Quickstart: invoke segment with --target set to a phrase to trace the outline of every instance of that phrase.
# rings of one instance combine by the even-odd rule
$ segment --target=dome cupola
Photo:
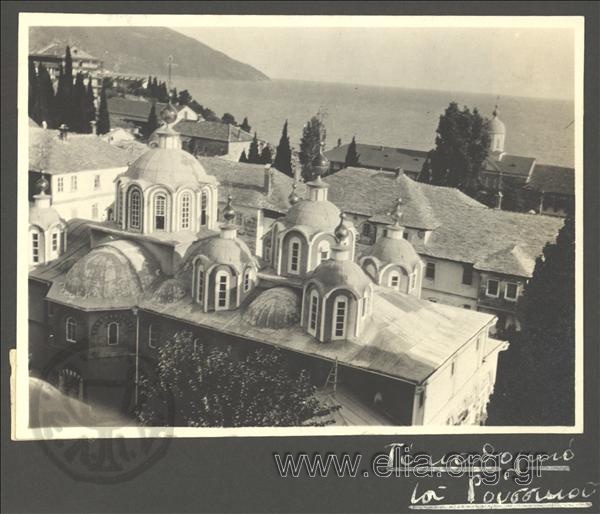
[[[504,148],[506,132],[505,124],[500,119],[498,106],[496,105],[493,112],[492,119],[488,122],[487,126],[490,137],[490,151],[497,157],[504,152]]]

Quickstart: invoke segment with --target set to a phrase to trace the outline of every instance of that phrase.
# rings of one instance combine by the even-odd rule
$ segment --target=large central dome
[[[162,184],[171,186],[175,188],[185,184],[213,183],[216,181],[214,177],[207,174],[202,165],[190,154],[180,149],[155,148],[147,151],[132,163],[125,174],[129,179],[146,181],[152,184]]]

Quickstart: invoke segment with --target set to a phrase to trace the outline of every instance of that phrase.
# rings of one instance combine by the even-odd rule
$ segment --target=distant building
[[[34,193],[39,179],[43,177],[48,183],[47,194],[51,200],[52,208],[65,220],[76,218],[84,218],[92,220],[102,220],[107,218],[107,210],[114,200],[114,180],[139,154],[139,150],[128,151],[111,144],[92,134],[76,134],[63,131],[37,128],[31,128],[29,134],[29,174],[30,192]]]
[[[200,120],[197,122],[190,119],[181,119],[174,125],[173,129],[181,135],[182,144],[184,149],[196,156],[217,156],[234,161],[239,161],[243,151],[248,153],[250,144],[252,140],[252,135],[233,125],[215,121],[204,121]]]
[[[423,166],[427,160],[429,152],[361,143],[356,143],[356,148],[359,162],[358,167],[373,170],[394,172],[401,170],[406,175],[416,180],[422,170]],[[329,150],[324,154],[330,162],[330,172],[335,172],[345,167],[345,161],[349,144],[345,144]]]
[[[574,169],[570,168],[543,164],[538,164],[535,167],[525,187],[527,189],[536,193],[539,199],[539,212],[551,216],[565,216],[568,210],[573,208],[575,203],[575,182]]]
[[[73,77],[80,71],[86,80],[91,77],[92,86],[95,96],[97,96],[102,86],[102,77],[103,61],[93,56],[82,49],[71,45],[70,50],[73,66]],[[48,71],[52,81],[56,85],[59,75],[59,68],[65,64],[65,58],[66,44],[60,43],[54,43],[34,51],[29,54],[29,60],[33,62],[37,67],[41,62]]]

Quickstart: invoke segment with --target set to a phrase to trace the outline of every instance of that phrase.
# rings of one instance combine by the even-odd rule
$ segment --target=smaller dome
[[[393,263],[404,266],[411,272],[421,261],[419,256],[410,242],[402,238],[394,239],[387,237],[381,237],[371,248],[365,255],[374,257],[385,264]]]
[[[171,124],[175,122],[178,114],[176,109],[172,105],[170,102],[160,111],[160,116],[163,121],[168,124]]]
[[[152,286],[160,275],[160,268],[155,259],[142,248],[133,242],[122,240],[118,240],[104,244],[93,249],[86,255],[76,262],[67,274],[64,286],[65,293],[82,298],[90,297],[108,299],[126,299],[130,301],[136,301],[141,294],[150,290]]]
[[[362,296],[371,283],[371,279],[366,274],[359,265],[352,261],[348,260],[326,260],[321,263],[313,272],[310,278],[315,280],[324,288],[326,292],[339,287],[345,287],[356,292]]]
[[[505,124],[499,119],[498,114],[498,107],[496,106],[493,112],[493,117],[488,123],[488,130],[490,134],[505,134],[506,132]]]
[[[256,260],[252,253],[244,241],[238,238],[228,239],[215,235],[197,242],[190,248],[186,261],[191,264],[196,256],[204,256],[211,264],[222,264],[231,266],[240,273],[247,265],[252,264],[256,265]]]
[[[64,226],[64,221],[53,207],[39,207],[34,205],[29,207],[29,224],[40,227],[44,231],[55,225]]]
[[[156,302],[163,304],[168,304],[173,303],[183,298],[187,293],[184,285],[178,280],[174,278],[171,278],[164,281],[153,294],[152,299]]]
[[[298,323],[300,319],[300,300],[298,294],[292,289],[285,287],[277,287],[267,290],[258,295],[249,305],[242,316],[243,320],[256,327],[277,329],[291,326]]]
[[[339,222],[340,210],[336,205],[328,201],[316,201],[304,199],[299,201],[291,206],[284,218],[284,221],[287,227],[301,225],[307,226],[319,231],[332,232],[334,231]]]

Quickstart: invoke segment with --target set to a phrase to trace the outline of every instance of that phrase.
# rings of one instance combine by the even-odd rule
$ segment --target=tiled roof
[[[247,142],[252,140],[252,136],[238,127],[228,124],[220,122],[206,121],[180,120],[172,128],[183,136],[220,141],[235,142]]]
[[[233,204],[272,210],[285,214],[290,207],[288,197],[292,190],[293,179],[271,167],[272,179],[272,190],[270,195],[265,194],[264,181],[265,166],[261,165],[235,162],[216,157],[199,157],[198,159],[208,174],[216,177],[220,183],[219,190],[220,199],[225,199],[230,193],[233,197]],[[305,186],[302,184],[298,184],[297,194],[303,195]]]
[[[413,244],[418,253],[422,255],[469,263],[484,263],[496,272],[530,277],[535,257],[541,254],[544,244],[554,240],[563,220],[548,216],[509,212],[489,208],[472,199],[456,189],[420,183],[403,176],[396,178],[388,173],[355,168],[347,168],[325,178],[330,185],[329,198],[345,212],[363,214],[375,222],[388,223],[392,221],[388,214],[394,206],[396,198],[402,198],[402,223],[409,228],[434,229],[426,245],[419,239],[414,239]],[[518,246],[525,257],[515,261],[515,256],[506,250]]]
[[[124,117],[138,121],[147,122],[153,103],[146,100],[136,100],[128,98],[118,97],[112,97],[107,99],[108,109],[110,115],[119,117]],[[157,117],[166,104],[166,103],[156,102],[156,111]]]
[[[139,154],[139,149],[132,147],[131,151],[122,149],[105,141],[95,135],[68,133],[66,140],[60,140],[58,131],[38,128],[29,128],[29,171],[43,171],[49,174],[58,174],[89,170],[93,170],[124,167],[130,162],[134,161]]]
[[[575,178],[574,169],[565,167],[541,164],[536,164],[529,181],[527,187],[540,192],[549,193],[556,193],[574,196]]]
[[[421,171],[423,165],[428,155],[428,152],[423,151],[358,143],[356,145],[359,158],[359,165],[362,167],[387,170],[395,170],[400,168],[407,172],[417,173]],[[344,163],[349,144],[345,144],[327,151],[325,155],[331,162]]]
[[[508,154],[502,154],[500,160],[496,160],[490,157],[484,162],[484,171],[500,173],[498,172],[508,175],[516,175],[523,178],[527,178],[528,177],[535,162],[535,158],[530,157],[526,157]]]

